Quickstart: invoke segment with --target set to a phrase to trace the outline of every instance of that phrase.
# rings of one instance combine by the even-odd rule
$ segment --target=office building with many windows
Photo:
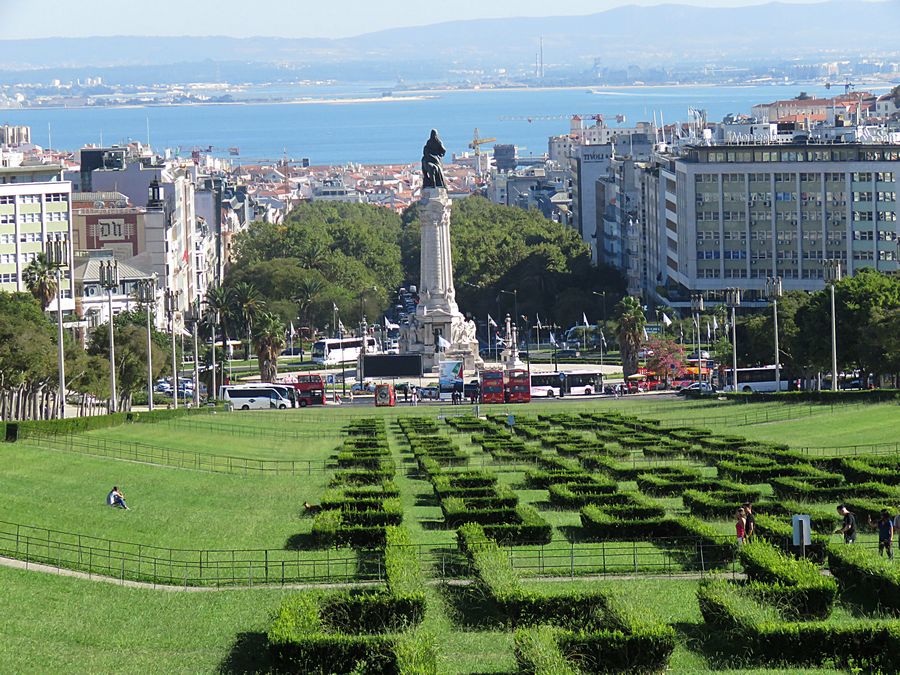
[[[23,275],[29,264],[41,254],[49,241],[71,241],[71,183],[62,180],[62,167],[55,165],[0,167],[0,291],[13,292],[28,292]],[[63,271],[61,287],[62,307],[64,311],[74,310],[71,250],[69,264]],[[56,310],[55,298],[48,309]]]
[[[898,269],[898,193],[900,189],[900,144],[795,142],[766,145],[695,145],[657,153],[646,168],[642,194],[647,233],[657,247],[659,260],[642,262],[649,269],[660,273],[643,275],[665,288],[660,299],[674,303],[686,302],[692,292],[719,291],[736,286],[749,291],[751,299],[764,291],[767,276],[781,276],[786,290],[818,290],[824,286],[824,260],[840,260],[847,275],[867,266],[889,273]],[[656,288],[644,288],[649,294],[656,294]]]

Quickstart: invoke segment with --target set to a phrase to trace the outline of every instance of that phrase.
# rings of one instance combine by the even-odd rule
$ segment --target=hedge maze
[[[866,672],[898,672],[896,650],[900,648],[900,567],[877,554],[870,524],[886,507],[893,515],[900,504],[900,464],[891,455],[813,456],[782,445],[604,410],[587,413],[501,414],[440,418],[412,415],[356,417],[318,449],[323,472],[296,477],[314,486],[315,504],[295,505],[303,530],[280,548],[265,551],[265,573],[246,575],[254,585],[307,582],[284,574],[285,566],[342,560],[349,571],[338,580],[327,575],[309,582],[342,581],[337,587],[292,591],[274,608],[265,633],[265,653],[276,673],[451,673],[441,656],[446,642],[477,628],[506,653],[506,669],[549,675],[607,672],[662,672],[677,665],[679,652],[700,653],[712,668],[853,668]],[[606,578],[618,574],[686,587],[683,598],[693,613],[693,624],[663,616],[628,591],[632,579]],[[30,543],[31,560],[80,569],[83,551]],[[862,535],[854,546],[836,542],[837,503],[855,512]],[[735,541],[734,512],[745,501],[754,504],[756,535],[741,546]],[[803,548],[792,545],[792,514],[810,514],[813,542]],[[214,582],[236,584],[241,575],[222,576],[214,569]],[[157,563],[142,551],[137,573]],[[448,554],[450,565],[438,567],[434,553]],[[5,542],[2,553],[15,558],[19,549]],[[144,581],[122,565],[121,577]]]

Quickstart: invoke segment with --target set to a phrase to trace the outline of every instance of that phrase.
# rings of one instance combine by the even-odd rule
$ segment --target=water
[[[149,119],[152,146],[157,150],[214,146],[216,154],[227,155],[227,147],[240,147],[242,160],[309,157],[314,164],[375,163],[406,163],[418,161],[430,128],[438,128],[449,152],[464,152],[477,126],[482,137],[497,137],[497,142],[518,144],[521,155],[545,153],[549,136],[568,132],[568,119],[507,119],[601,114],[613,126],[616,114],[626,115],[626,125],[652,120],[654,111],[668,123],[688,120],[687,108],[705,108],[712,122],[731,112],[748,113],[753,104],[794,97],[802,90],[812,95],[829,95],[824,87],[806,86],[686,87],[641,87],[606,89],[594,94],[591,89],[434,92],[424,99],[402,94],[403,100],[351,102],[349,97],[378,98],[381,90],[375,85],[356,87],[317,87],[294,91],[294,96],[344,98],[344,103],[255,104],[129,108],[97,108],[0,111],[0,123],[31,124],[34,142],[46,145],[49,123],[54,148],[75,150],[87,143],[123,143],[131,139],[145,141]],[[253,90],[240,96],[253,96]]]

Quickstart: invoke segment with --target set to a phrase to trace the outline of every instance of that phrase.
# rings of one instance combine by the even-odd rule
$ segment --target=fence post
[[[570,541],[570,578],[574,578],[574,541]]]

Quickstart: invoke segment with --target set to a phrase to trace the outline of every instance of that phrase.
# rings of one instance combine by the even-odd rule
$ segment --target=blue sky
[[[258,35],[292,37],[344,37],[387,28],[435,23],[448,20],[496,17],[588,14],[624,4],[659,4],[659,0],[567,0],[561,3],[542,0],[300,0],[261,1],[225,0],[0,0],[0,39],[48,37],[77,37],[93,35],[226,35],[240,37]],[[758,4],[764,0],[672,0],[700,6],[724,6]]]

